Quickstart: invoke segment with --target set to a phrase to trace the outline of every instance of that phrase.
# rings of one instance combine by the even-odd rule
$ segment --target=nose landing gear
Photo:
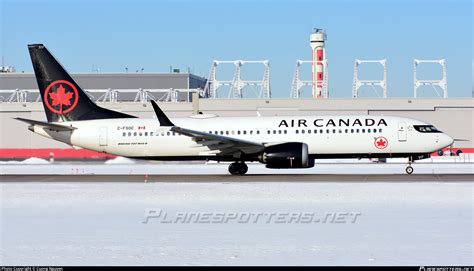
[[[242,175],[246,174],[248,170],[248,166],[243,162],[234,162],[229,165],[228,170],[231,175]]]
[[[411,167],[411,163],[412,163],[414,159],[413,157],[409,157],[408,164],[405,170],[407,174],[412,174],[414,170],[412,166]]]

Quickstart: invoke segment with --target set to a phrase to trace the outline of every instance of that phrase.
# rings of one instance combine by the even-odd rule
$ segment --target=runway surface
[[[0,181],[6,179],[28,180],[20,176],[40,176],[40,180],[61,180],[61,178],[54,178],[50,176],[64,176],[63,181],[73,181],[81,179],[73,176],[88,176],[95,181],[100,180],[95,176],[104,176],[103,180],[125,180],[138,181],[143,180],[143,176],[150,176],[152,180],[172,179],[171,175],[180,176],[186,176],[197,181],[214,180],[218,177],[228,176],[228,163],[160,163],[137,161],[124,158],[118,158],[103,163],[85,163],[77,162],[73,163],[57,162],[53,163],[40,159],[31,159],[19,162],[0,162]],[[384,163],[376,163],[367,159],[360,160],[354,159],[347,160],[317,160],[314,168],[304,169],[267,169],[264,164],[254,163],[248,163],[248,175],[258,175],[267,176],[261,179],[272,179],[267,175],[286,175],[290,176],[309,175],[332,175],[339,176],[346,175],[350,176],[355,175],[405,175],[406,159],[391,159]],[[420,160],[412,164],[414,171],[412,175],[465,175],[474,174],[474,160],[470,161],[470,156],[463,157],[451,157]],[[308,179],[308,177],[298,177],[298,179]],[[233,180],[246,180],[240,177]],[[127,178],[122,176],[131,176]],[[112,178],[109,176],[117,176]]]
[[[420,174],[414,175],[400,174],[396,175],[378,174],[328,175],[299,174],[291,175],[263,175],[259,174],[251,175],[242,176],[222,175],[122,175],[18,175],[0,176],[0,182],[77,182],[81,183],[100,182],[130,182],[149,183],[153,182],[202,183],[227,183],[250,182],[337,182],[341,183],[348,182],[474,182],[474,175],[470,174]]]
[[[0,182],[0,227],[0,265],[224,265],[415,265],[473,265],[474,185],[470,175],[447,175],[387,176],[369,175],[343,176],[320,176],[308,175],[286,176],[265,175],[240,177],[228,176],[157,176],[157,178],[172,178],[165,182],[93,182],[85,176],[82,182]]]

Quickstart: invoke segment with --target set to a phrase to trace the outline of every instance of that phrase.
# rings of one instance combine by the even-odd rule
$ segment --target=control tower
[[[310,35],[310,44],[312,51],[312,94],[313,98],[318,99],[322,99],[323,80],[325,71],[324,70],[325,64],[324,66],[325,54],[325,46],[326,35],[323,30],[315,27],[313,31]]]

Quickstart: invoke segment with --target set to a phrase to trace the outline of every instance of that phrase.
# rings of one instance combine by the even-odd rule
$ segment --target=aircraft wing
[[[175,126],[171,128],[172,131],[182,135],[192,137],[194,141],[198,143],[203,146],[206,146],[211,150],[205,154],[228,155],[235,155],[237,156],[242,153],[248,154],[257,153],[264,149],[264,145],[260,143],[253,142],[225,136],[217,135],[212,134],[188,129]]]
[[[262,151],[266,147],[261,143],[253,142],[230,137],[212,134],[175,126],[158,106],[155,101],[152,100],[151,102],[161,126],[171,126],[171,131],[175,132],[182,135],[190,137],[202,146],[207,146],[210,150],[202,154],[230,155],[238,157],[242,154],[250,154]]]

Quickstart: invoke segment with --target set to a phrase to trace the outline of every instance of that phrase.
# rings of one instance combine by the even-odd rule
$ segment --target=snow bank
[[[49,161],[44,159],[33,157],[26,159],[22,161],[0,161],[0,164],[24,164],[28,165],[43,164],[49,164]]]
[[[104,163],[107,164],[135,164],[135,161],[131,159],[119,156],[113,159],[108,160]]]

